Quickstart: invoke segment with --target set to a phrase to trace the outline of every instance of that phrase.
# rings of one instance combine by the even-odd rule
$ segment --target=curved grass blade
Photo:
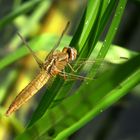
[[[126,65],[123,65],[125,66],[119,68],[119,69],[116,73],[112,74],[114,75],[113,77],[110,77],[111,79],[116,78],[116,77],[117,76],[113,74],[115,74],[122,72],[125,76],[122,78],[121,76],[117,77],[117,81],[119,83],[115,83],[116,85],[116,86],[112,88],[114,89],[110,89],[108,93],[105,90],[100,91],[100,93],[102,92],[107,93],[104,97],[100,98],[100,100],[96,101],[96,102],[93,108],[82,118],[78,121],[74,123],[74,124],[60,132],[54,139],[54,140],[58,140],[66,138],[86,124],[88,122],[91,120],[100,113],[107,108],[117,101],[122,97],[128,93],[128,91],[129,91],[138,84],[140,83],[140,65],[138,65],[132,73],[132,71],[128,71],[130,72],[128,76],[125,72]],[[129,64],[127,62],[127,67],[129,70],[129,66],[132,65],[132,67],[134,66],[133,63],[135,63],[135,65],[138,60],[140,61],[140,55],[138,59],[138,57],[132,60]],[[105,84],[106,86],[109,84]],[[88,85],[88,89],[89,91],[89,87]],[[93,86],[93,84],[90,85]],[[81,91],[83,92],[82,89]],[[98,93],[93,93],[96,94]],[[106,88],[105,86],[104,88]],[[123,70],[125,71],[122,71]],[[120,81],[121,80],[123,81]],[[92,90],[93,92],[93,89]]]
[[[101,33],[101,31],[100,33],[101,29],[103,30],[105,25],[106,25],[107,20],[108,18],[109,20],[110,15],[108,11],[114,10],[113,9],[114,5],[116,4],[114,0],[113,2],[110,2],[109,5],[108,5],[106,10],[104,9],[105,12],[107,12],[107,16],[104,16],[104,14],[102,15],[103,17],[98,18],[100,19],[95,20],[95,24],[92,25],[91,31],[89,35],[89,37],[90,39],[84,41],[86,41],[84,47],[83,45],[84,50],[89,50],[89,44],[94,44],[94,45],[98,42],[96,42],[99,37],[99,36]],[[58,94],[62,96],[60,98],[66,97],[68,95],[66,94],[68,91],[72,91],[70,90],[75,86],[76,82],[73,83],[72,81],[70,85],[70,83],[68,84],[66,83],[64,84],[68,86],[66,86],[62,85],[64,86],[60,89],[59,88],[59,92]],[[89,71],[92,72],[94,71],[95,73],[93,74],[96,74],[98,71],[99,66],[101,65],[102,61],[98,62],[99,61],[95,61],[95,63],[91,70]],[[89,54],[87,52],[89,51],[85,51],[81,50],[84,52],[81,52],[86,54],[82,55],[81,54],[80,52],[80,56],[79,58],[82,58],[80,57],[85,55],[88,57]],[[97,30],[96,31],[97,32],[94,36],[94,38],[93,36],[94,33],[91,32],[95,32],[94,31],[95,26],[100,29],[100,30]],[[94,80],[95,75],[94,75],[88,74],[87,77],[93,77]],[[103,6],[103,2],[99,4],[101,4],[102,5],[98,7],[101,7],[98,9],[102,10],[100,8],[104,8],[101,6]],[[103,60],[104,58],[104,57],[100,57],[96,59]],[[106,22],[103,22],[102,24],[98,22],[101,20],[104,21],[106,21]],[[101,16],[101,10],[98,14],[98,16]],[[88,40],[91,43],[87,43]],[[91,52],[93,49],[94,48],[91,48]],[[105,48],[101,51],[105,51],[103,50],[107,48]],[[92,40],[91,41],[92,36],[93,38]],[[86,79],[85,82],[87,82]],[[99,53],[98,51],[97,54]],[[93,45],[92,47],[94,47]],[[90,51],[89,53],[91,53]],[[94,51],[93,52],[94,54]]]
[[[4,18],[0,20],[0,29],[7,25],[8,24],[13,21],[13,19],[22,14],[26,13],[32,9],[32,7],[33,7],[41,2],[41,0],[33,0],[35,1],[31,1],[26,3],[22,5],[18,8],[16,10],[12,10],[14,11],[12,12],[8,15],[4,17]]]
[[[16,18],[14,21],[15,24],[18,28],[18,32],[20,32],[22,36],[27,37],[28,37],[29,34],[35,30],[39,23],[41,19],[49,9],[51,4],[51,1],[43,1],[37,5],[35,9],[31,15],[26,16],[26,18],[23,25],[22,21],[20,21],[20,18],[22,18],[22,16],[19,16],[19,18]],[[21,40],[19,40],[19,37],[18,39],[16,33],[9,42],[8,45],[9,43],[9,49],[13,50],[13,49],[17,48],[18,44],[19,46],[21,42]]]
[[[121,20],[122,15],[126,5],[127,1],[128,0],[122,0],[124,1],[119,1],[116,11],[114,16],[110,27],[106,37],[105,38],[104,42],[96,58],[99,59],[103,59],[106,55],[109,49],[114,38],[118,28],[119,24]],[[91,73],[87,75],[90,77],[90,76],[94,77],[97,71],[97,70],[99,67],[101,63],[95,63],[93,68],[91,69]]]
[[[97,14],[100,5],[100,1],[96,0],[92,1],[94,0],[90,0],[89,2],[88,0],[88,5],[84,12],[83,16],[80,22],[80,24],[74,36],[73,37],[72,42],[71,40],[70,46],[75,46],[75,47],[78,51],[79,53],[80,51],[84,45],[89,35],[91,29],[96,19],[98,12]]]
[[[46,95],[45,93],[39,105],[34,113],[32,118],[29,124],[28,123],[28,127],[30,126],[39,119],[40,119],[45,112],[48,108],[50,105],[50,104],[53,100],[60,89],[60,87],[63,87],[64,81],[62,81],[62,80],[58,78],[56,81],[56,83],[61,83],[57,85],[58,84],[53,84],[51,88],[47,90]],[[89,4],[88,2],[88,7],[90,7],[89,9],[92,14],[95,13],[95,9],[99,6],[95,5],[92,5],[91,7],[91,3],[92,2],[93,4],[93,1],[91,1]],[[88,15],[87,19],[88,18],[91,20],[94,20],[92,19],[91,18],[89,14]],[[51,101],[48,99],[49,97],[50,96]],[[54,89],[57,91],[56,93],[54,90]],[[100,2],[95,1],[98,3]],[[72,44],[69,45],[73,46]],[[88,9],[87,7],[86,11]],[[80,29],[79,32],[81,32]],[[72,42],[74,43],[73,40]],[[53,94],[53,99],[52,97]],[[92,24],[91,25],[92,27]],[[78,35],[78,32],[77,33]],[[48,102],[50,103],[47,103]],[[46,104],[43,104],[44,103]],[[43,109],[40,109],[41,108]]]
[[[69,84],[69,86],[66,87],[64,87],[64,82],[61,82],[59,80],[56,83],[59,83],[60,82],[61,83],[61,86],[62,88],[60,88],[60,85],[58,86],[54,84],[52,85],[52,87],[50,88],[48,92],[46,92],[46,94],[45,93],[28,126],[29,127],[34,124],[33,123],[35,123],[37,120],[40,119],[45,112],[48,108],[50,106],[50,103],[53,101],[53,98],[55,98],[56,95],[61,93],[67,93],[68,90],[70,90],[73,86],[72,84],[71,85]],[[90,9],[91,10],[90,13],[93,13],[92,10],[94,11],[94,8],[92,6],[95,6],[93,5],[91,6],[90,3],[88,3],[89,4],[88,7],[90,7]],[[57,93],[54,93],[54,89],[57,89]],[[92,20],[90,16],[88,17],[89,18],[89,21]],[[47,99],[49,98],[49,95],[51,99],[51,102],[50,102],[50,100]],[[55,95],[55,96],[53,96],[53,98],[51,97],[51,94],[53,95]],[[44,104],[45,102],[49,102],[49,103]],[[79,44],[82,46],[82,43]],[[88,46],[86,46],[88,50]],[[93,26],[93,24],[90,25]],[[92,27],[90,27],[90,30]],[[86,27],[87,25],[85,24]],[[41,109],[42,107],[43,109]],[[85,39],[86,42],[86,39]],[[83,43],[84,46],[84,43]],[[51,93],[51,94],[48,93]],[[45,110],[46,107],[46,110]],[[90,1],[91,2],[91,1]],[[92,2],[93,2],[93,1]],[[97,5],[96,5],[97,6]],[[88,8],[87,8],[88,9]],[[97,8],[98,9],[98,8]],[[98,11],[98,10],[97,10]],[[79,42],[80,42],[80,41]],[[97,69],[96,70],[97,70]]]
[[[85,84],[85,86],[81,88],[72,96],[63,101],[60,106],[58,106],[50,110],[39,120],[31,126],[25,130],[25,132],[18,136],[16,140],[24,138],[28,139],[35,138],[40,139],[42,138],[58,140],[65,139],[84,125],[104,110],[113,104],[117,101],[123,96],[125,95],[134,87],[140,82],[140,64],[136,62],[140,61],[140,55],[138,55],[124,64],[121,65],[109,70],[102,74],[102,78],[101,76],[96,82],[92,81],[87,84]],[[87,90],[88,87],[88,92]]]

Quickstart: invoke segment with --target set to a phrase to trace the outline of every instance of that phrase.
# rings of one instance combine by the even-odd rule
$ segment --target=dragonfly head
[[[72,61],[76,59],[77,55],[77,50],[74,48],[68,47],[64,47],[64,50],[63,48],[62,52],[67,53],[69,58],[68,57],[69,61]]]

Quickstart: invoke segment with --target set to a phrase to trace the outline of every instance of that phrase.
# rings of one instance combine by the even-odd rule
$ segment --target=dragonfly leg
[[[67,79],[66,74],[64,69],[63,72],[61,72],[58,74],[64,78],[65,81]]]
[[[76,70],[72,67],[70,63],[68,63],[69,68],[74,72],[77,72],[77,68]]]
[[[76,73],[82,66],[84,63],[79,65],[75,70],[71,65],[71,64],[68,63],[68,65],[72,71]]]

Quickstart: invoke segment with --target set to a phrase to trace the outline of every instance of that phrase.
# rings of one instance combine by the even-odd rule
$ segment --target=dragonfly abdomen
[[[35,79],[30,82],[21,92],[17,95],[15,99],[10,106],[6,113],[7,117],[8,116],[13,112],[15,111],[26,102],[35,94],[44,86],[49,79],[50,77],[50,75],[46,73],[47,72],[43,70],[41,71],[40,72]]]

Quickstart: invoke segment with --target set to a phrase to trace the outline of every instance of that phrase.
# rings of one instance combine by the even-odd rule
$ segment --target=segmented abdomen
[[[7,117],[8,116],[13,112],[20,108],[20,106],[24,104],[26,102],[35,94],[46,84],[50,77],[51,76],[47,74],[46,71],[43,70],[41,71],[40,72],[35,79],[30,82],[21,92],[17,95],[15,99],[10,106],[6,113]]]

